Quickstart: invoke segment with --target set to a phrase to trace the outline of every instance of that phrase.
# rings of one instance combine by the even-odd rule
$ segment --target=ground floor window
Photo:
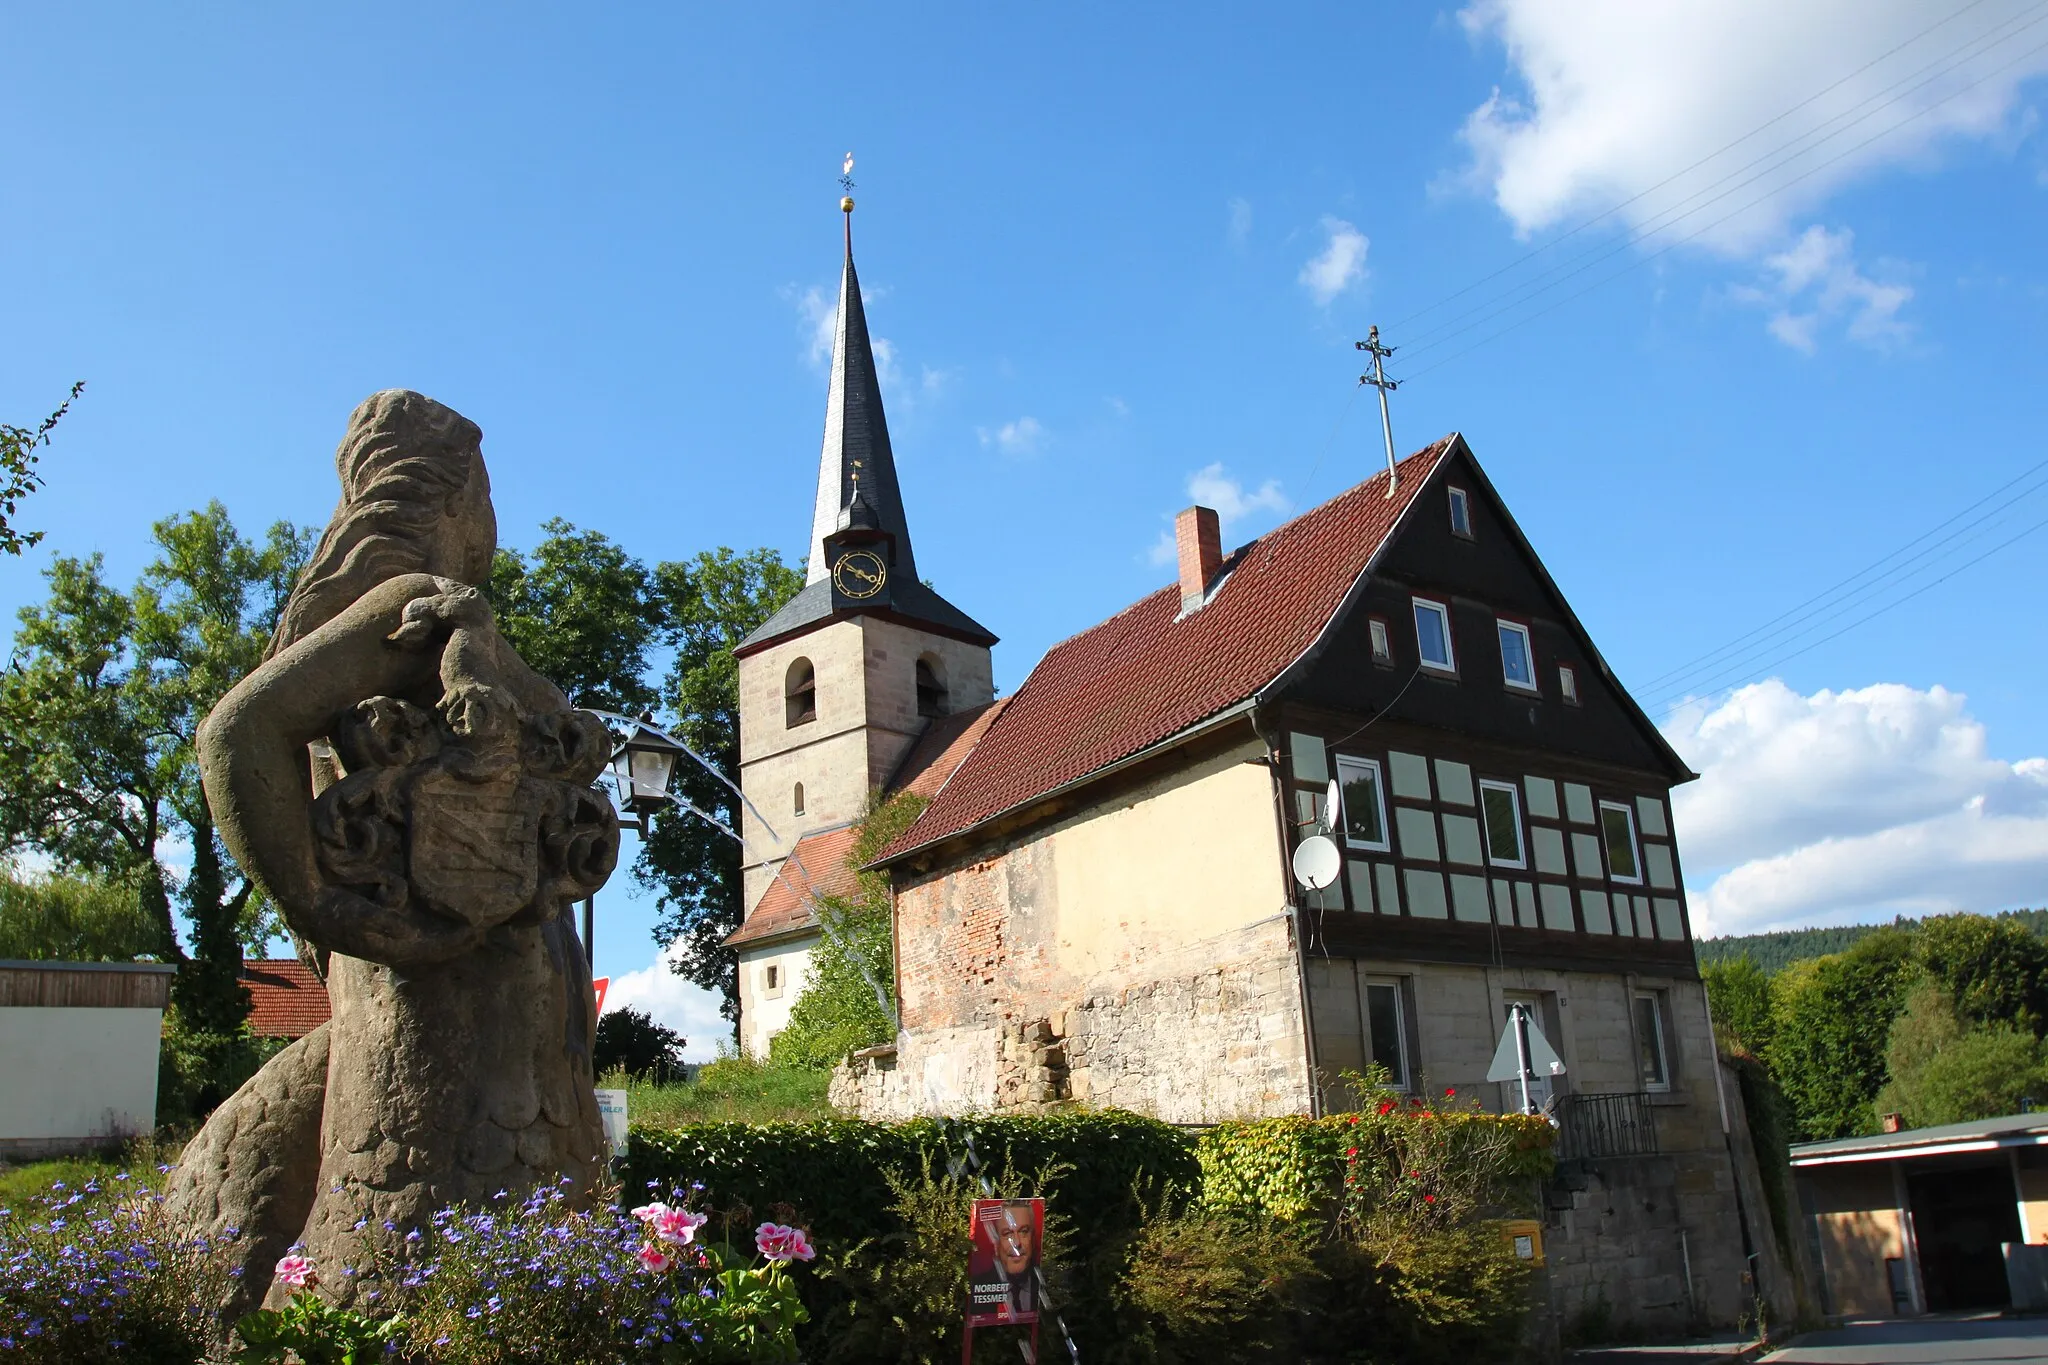
[[[1369,1055],[1372,1062],[1385,1069],[1393,1088],[1404,1090],[1412,1088],[1409,1060],[1407,1007],[1403,981],[1391,979],[1368,979],[1365,989]]]
[[[1666,1036],[1666,1008],[1662,991],[1638,991],[1634,998],[1635,1031],[1640,1082],[1647,1091],[1666,1091],[1670,1089],[1671,1077]]]

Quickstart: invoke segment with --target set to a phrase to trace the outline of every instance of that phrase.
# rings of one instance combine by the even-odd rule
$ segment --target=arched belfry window
[[[927,655],[918,659],[915,666],[915,679],[918,715],[926,717],[938,717],[947,714],[947,695],[941,663],[933,656]]]
[[[791,663],[786,676],[785,688],[786,706],[786,724],[791,727],[814,720],[817,714],[815,670],[810,660],[801,656]]]
[[[805,793],[803,783],[798,782],[794,784],[793,799],[793,813],[798,816],[805,815]]]

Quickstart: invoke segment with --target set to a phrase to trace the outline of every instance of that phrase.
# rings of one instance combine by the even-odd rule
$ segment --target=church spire
[[[867,326],[851,245],[852,198],[841,200],[846,219],[845,257],[835,327],[828,399],[806,579],[813,584],[829,577],[823,540],[835,531],[856,487],[873,514],[877,528],[893,537],[894,554],[890,572],[900,580],[917,580],[884,411],[876,361]]]

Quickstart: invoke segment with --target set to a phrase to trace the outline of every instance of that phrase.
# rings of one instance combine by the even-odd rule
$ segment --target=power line
[[[1484,303],[1459,315],[1422,341],[1410,343],[1406,347],[1411,362],[1420,354],[1434,349],[1560,286],[1595,266],[1655,237],[1810,153],[1886,108],[1899,103],[1903,96],[1934,82],[1951,71],[1981,56],[1989,47],[1957,60],[1904,92],[1889,98],[1859,114],[1855,119],[1809,146],[1792,151],[1774,164],[1666,221],[1634,233],[1616,244],[1583,252],[1560,263],[1532,280],[1516,286],[1494,300],[1498,305],[1464,326],[1455,328],[1451,325],[1490,307]],[[1672,250],[1737,217],[1774,196],[1918,120],[2028,59],[2048,45],[2044,43],[2026,51],[2012,61],[1983,75],[1944,96],[1939,100],[1826,159],[1744,203],[1735,210],[1665,245],[1653,254],[1635,260],[1621,270],[1603,277],[1591,287],[1595,288]],[[1477,344],[1482,345],[1509,330],[1589,291],[1582,290],[1539,312],[1528,316]],[[2018,32],[2048,20],[2048,12],[2044,12],[2022,26]],[[1758,161],[1777,155],[1793,145],[1789,142]],[[1995,46],[2014,34],[1999,35],[1991,45]],[[1759,163],[1754,161],[1730,174],[1736,175]],[[1410,378],[1440,367],[1442,360]],[[1455,353],[1460,356],[1476,349],[1476,345]],[[1536,288],[1530,287],[1553,276],[1558,277]]]
[[[1641,684],[1645,690],[1657,689],[1686,678],[1709,667],[1719,667],[1727,656],[1759,638],[1768,639],[1783,632],[1772,628],[1796,624],[1814,614],[1808,610],[1832,598],[1979,509],[2048,468],[2048,460],[2043,460],[1865,567],[1719,647],[1687,661]],[[2048,485],[2040,482],[2018,495],[2014,502],[2031,496]],[[1875,580],[1880,584],[1906,568],[1904,564]],[[1952,543],[1955,537],[1943,537],[1933,549]],[[1923,556],[1915,556],[1906,563],[1910,564]]]
[[[1549,314],[1633,270],[1658,259],[1776,194],[1930,113],[2048,47],[2046,41],[1938,101],[1828,159],[1736,209],[1583,288],[1537,311],[1523,316],[1466,347],[1417,372],[1403,377],[1404,382],[1415,380],[1461,358],[1528,323]]]
[[[1395,330],[1438,309],[1555,248],[1574,237],[1727,153],[1829,94],[1937,30],[1963,17],[1987,0],[1974,0],[1924,29],[1812,95],[1678,171],[1581,222],[1559,236],[1460,289],[1396,321],[1388,329]]]

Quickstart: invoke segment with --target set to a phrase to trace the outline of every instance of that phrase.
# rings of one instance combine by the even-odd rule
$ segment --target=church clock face
[[[886,566],[880,557],[870,551],[857,549],[845,552],[834,563],[832,573],[834,584],[844,596],[855,599],[869,598],[880,592],[886,580],[887,572]]]

